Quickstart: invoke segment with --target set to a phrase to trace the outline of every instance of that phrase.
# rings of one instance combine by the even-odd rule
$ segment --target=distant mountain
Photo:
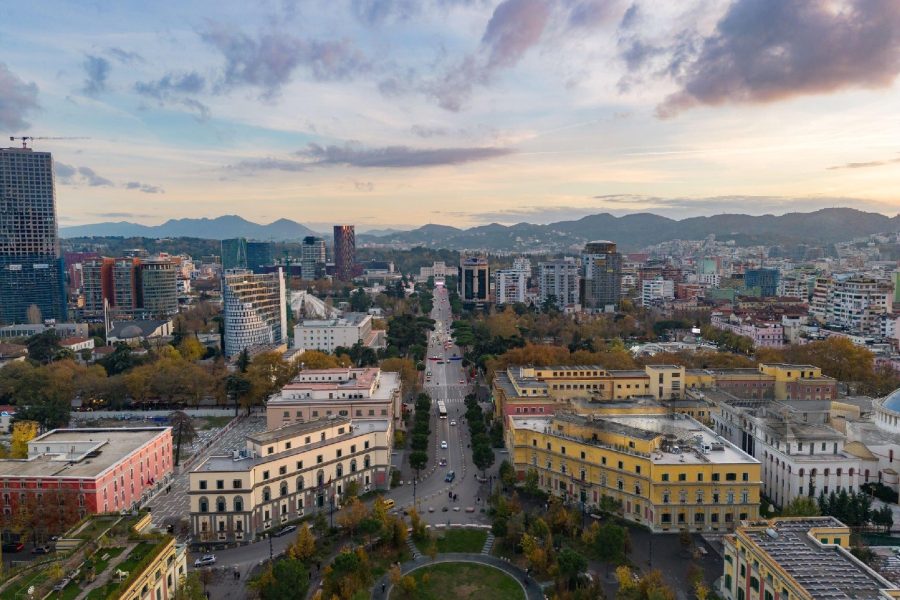
[[[740,244],[796,244],[827,245],[865,235],[900,231],[900,216],[890,217],[849,208],[829,208],[813,212],[755,216],[738,214],[726,214],[677,220],[648,213],[631,214],[619,217],[606,213],[586,216],[580,219],[541,225],[522,223],[509,226],[495,223],[464,229],[444,225],[430,224],[408,231],[383,230],[357,234],[357,243],[390,244],[455,250],[524,251],[539,249],[560,252],[579,248],[589,240],[606,239],[614,241],[624,250],[631,251],[674,239],[702,239],[712,234],[721,240],[734,239]],[[126,222],[111,222],[61,228],[61,237],[145,237],[150,238],[189,237],[215,240],[237,237],[277,241],[297,241],[305,235],[318,235],[306,226],[284,218],[266,225],[254,223],[233,214],[210,219],[174,219],[155,227]]]
[[[900,216],[890,217],[849,208],[829,208],[807,213],[790,213],[779,216],[769,215],[756,216],[737,214],[726,214],[677,220],[648,213],[631,214],[619,217],[606,213],[587,216],[573,221],[564,221],[543,225],[523,223],[507,226],[495,223],[463,230],[451,227],[430,225],[409,231],[370,239],[364,234],[356,236],[362,242],[393,243],[459,250],[474,249],[504,251],[523,251],[539,248],[558,251],[579,247],[589,240],[606,239],[614,241],[624,250],[633,250],[675,239],[702,239],[713,234],[719,240],[734,239],[743,244],[798,244],[827,245],[865,235],[900,231]]]
[[[152,238],[189,237],[216,240],[241,237],[264,241],[284,241],[297,240],[305,236],[317,234],[306,226],[288,219],[280,219],[266,225],[254,223],[235,215],[225,215],[213,219],[205,218],[194,219],[190,218],[173,219],[157,226],[149,226],[127,222],[109,222],[60,228],[60,236],[64,238],[83,237],[143,237]]]

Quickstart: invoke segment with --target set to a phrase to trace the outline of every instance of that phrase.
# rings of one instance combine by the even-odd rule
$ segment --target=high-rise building
[[[460,296],[464,304],[474,304],[490,302],[491,298],[490,291],[490,275],[488,261],[483,257],[462,257],[458,270],[458,283]]]
[[[760,288],[761,296],[776,296],[780,277],[780,273],[777,269],[765,268],[760,268],[756,269],[749,269],[744,272],[744,284],[746,288]]]
[[[140,258],[119,258],[114,261],[112,269],[112,286],[113,294],[110,305],[116,308],[119,313],[131,312],[140,307],[141,282],[140,277]]]
[[[621,300],[621,279],[622,257],[617,251],[616,243],[609,241],[592,241],[587,244],[582,254],[582,272],[581,289],[582,305],[584,309],[593,312],[612,312]]]
[[[25,323],[38,317],[64,321],[67,315],[65,292],[64,263],[60,253],[52,158],[50,153],[33,151],[27,148],[0,148],[0,321],[8,323]]]
[[[177,284],[177,273],[176,268],[172,261],[162,258],[156,259],[144,259],[140,264],[141,300],[141,310],[145,317],[164,318],[178,313]]]
[[[321,238],[313,236],[308,236],[303,239],[301,247],[301,262],[302,278],[308,280],[313,280],[321,278],[324,274],[326,259],[326,246],[325,241]]]
[[[248,268],[254,273],[258,274],[264,272],[264,267],[272,266],[274,262],[273,257],[273,246],[271,242],[246,242],[246,268]]]
[[[538,263],[538,270],[540,301],[542,305],[550,301],[560,310],[576,310],[579,306],[579,266],[574,258],[569,257],[562,259]]]
[[[279,268],[276,273],[262,274],[253,274],[248,270],[231,271],[223,276],[223,291],[225,342],[225,356],[234,356],[251,347],[284,343],[287,338],[287,317],[285,297],[285,287],[283,271]]]
[[[675,295],[675,286],[673,281],[664,279],[659,277],[642,281],[641,300],[642,306],[650,306],[674,299]]]
[[[495,302],[499,305],[510,303],[524,303],[526,298],[528,275],[526,271],[511,269],[504,269],[495,272]]]
[[[355,229],[353,225],[337,225],[333,227],[334,249],[335,279],[342,281],[350,281],[353,276],[353,268],[355,264]]]
[[[94,314],[100,314],[104,309],[104,299],[113,298],[112,283],[112,272],[115,260],[111,258],[96,258],[84,262],[82,268],[82,276],[83,282],[82,286],[84,301],[84,310]]]
[[[245,238],[235,238],[231,239],[226,239],[221,241],[221,260],[223,270],[242,269],[248,268],[248,254],[247,242]]]

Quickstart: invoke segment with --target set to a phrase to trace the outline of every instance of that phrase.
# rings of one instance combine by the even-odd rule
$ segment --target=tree
[[[598,558],[606,563],[622,564],[626,561],[626,557],[630,547],[630,542],[627,529],[618,525],[611,523],[605,523],[598,528],[594,540],[594,549]]]
[[[538,483],[539,485],[539,475],[537,469],[531,468],[526,471],[525,478],[525,490],[531,495],[535,495],[539,490]]]
[[[247,348],[244,348],[240,353],[236,362],[236,365],[240,373],[245,373],[251,361]]]
[[[473,445],[473,463],[484,473],[494,462],[495,458],[493,450],[488,444]]]
[[[395,372],[399,373],[402,386],[408,397],[420,391],[419,376],[415,363],[412,359],[406,358],[395,357],[383,360],[380,368],[384,371]]]
[[[571,589],[573,583],[579,574],[587,569],[587,559],[583,556],[570,548],[564,548],[559,554],[557,558],[560,576],[566,580],[566,585],[567,589]]]
[[[54,329],[48,329],[29,338],[26,343],[28,351],[28,358],[43,364],[50,362],[54,359],[61,348],[60,343],[60,339]]]
[[[516,472],[515,469],[509,461],[505,460],[501,462],[499,469],[499,476],[504,486],[510,488],[514,486],[517,480]]]
[[[426,466],[428,462],[428,456],[426,452],[422,451],[414,451],[409,454],[409,461],[410,467],[417,471],[417,475],[418,477],[418,472]]]
[[[365,504],[353,497],[345,506],[338,515],[338,524],[348,529],[351,535],[354,535],[361,522],[369,516],[369,511]]]
[[[206,598],[201,581],[197,572],[192,571],[184,575],[182,575],[175,590],[174,600],[205,600]]]
[[[189,362],[194,362],[201,359],[205,354],[206,350],[196,337],[185,337],[177,347],[179,352],[184,359]]]
[[[351,293],[349,301],[351,311],[362,313],[366,313],[372,305],[372,300],[362,287],[360,287],[352,293]]]
[[[17,421],[12,425],[12,430],[10,446],[10,458],[18,458],[20,459],[28,457],[28,442],[36,437],[39,431],[39,424],[35,421]]]
[[[191,417],[182,411],[173,411],[169,416],[169,423],[175,432],[176,441],[175,458],[175,466],[180,465],[180,456],[181,448],[183,443],[190,443],[196,436],[196,432]]]
[[[256,590],[262,600],[279,600],[285,598],[300,598],[305,597],[309,584],[308,568],[301,561],[290,559],[276,561],[268,567],[252,585]]]
[[[782,516],[789,517],[794,517],[817,516],[821,514],[820,507],[814,499],[804,495],[795,498],[783,507]]]
[[[416,580],[410,575],[406,575],[401,578],[400,583],[400,588],[405,597],[410,598],[415,597],[415,593],[417,588]]]
[[[289,557],[296,560],[306,561],[312,558],[316,552],[316,541],[307,523],[303,523],[298,531],[296,540],[290,545],[287,552]]]

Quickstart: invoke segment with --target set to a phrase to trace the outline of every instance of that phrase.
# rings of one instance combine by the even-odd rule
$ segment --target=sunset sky
[[[654,212],[677,218],[722,212],[777,213],[845,205],[892,215],[900,211],[900,6],[898,0],[625,0],[361,0],[238,2],[124,2],[3,2],[0,6],[0,134],[90,138],[36,141],[33,148],[55,153],[60,225],[126,220],[154,225],[170,218],[236,214],[261,223],[286,217],[320,229],[334,222],[355,222],[359,229],[419,226],[428,223],[468,226],[495,221],[544,223],[598,213]]]

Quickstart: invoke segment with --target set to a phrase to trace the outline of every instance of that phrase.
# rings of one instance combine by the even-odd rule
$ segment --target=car
[[[455,478],[455,473],[454,471],[450,471],[446,474],[445,478],[445,482],[452,482]]]
[[[216,563],[216,556],[211,554],[205,555],[199,558],[194,561],[194,567],[203,567],[212,565]]]
[[[463,379],[462,379],[458,381],[460,385],[465,385],[466,383],[467,382]]]
[[[16,553],[22,551],[24,548],[24,543],[19,541],[20,542],[7,542],[2,544],[2,553]]]
[[[435,512],[435,511],[434,507],[428,507],[428,512],[431,513]]]
[[[449,508],[447,506],[443,506],[441,510],[443,512],[448,512]]]
[[[457,424],[456,420],[451,420],[450,422],[450,426],[456,426]]]
[[[290,525],[283,528],[277,532],[273,534],[276,538],[290,533],[297,530],[297,525]]]
[[[447,459],[445,458],[441,458],[439,462],[439,466],[446,466],[447,464]]]
[[[31,553],[36,555],[47,554],[51,553],[53,551],[51,546],[47,545],[41,546],[36,546],[32,548]]]
[[[445,441],[441,441],[440,447],[442,448],[440,449],[446,449],[448,448],[448,444],[447,441],[443,440]]]
[[[62,592],[65,588],[71,581],[70,577],[65,577],[55,584],[52,589],[53,592]]]
[[[439,357],[435,356],[431,356],[430,355],[429,360],[435,361],[439,360]]]

